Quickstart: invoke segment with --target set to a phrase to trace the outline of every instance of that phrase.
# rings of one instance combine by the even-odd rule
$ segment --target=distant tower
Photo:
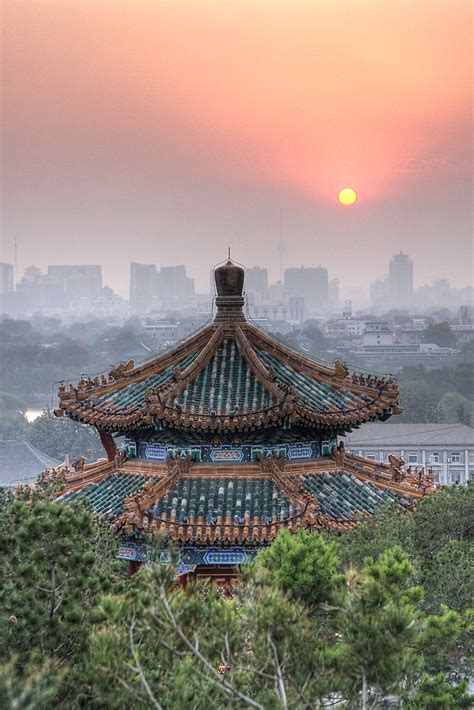
[[[280,208],[280,229],[279,240],[277,246],[278,253],[279,257],[279,280],[283,282],[284,276],[284,255],[285,247],[283,239],[282,220],[282,214]]]
[[[16,283],[19,277],[18,266],[18,254],[17,239],[15,235],[14,242],[14,282]]]
[[[401,252],[391,258],[389,269],[388,281],[390,300],[392,306],[400,308],[410,306],[413,296],[413,263],[411,257]]]

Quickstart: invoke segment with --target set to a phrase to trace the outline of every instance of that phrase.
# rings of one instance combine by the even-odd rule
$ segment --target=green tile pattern
[[[222,523],[229,516],[233,524],[236,515],[243,522],[248,515],[251,525],[257,517],[260,523],[266,524],[288,518],[293,512],[290,502],[276,487],[272,480],[266,479],[201,479],[184,478],[179,480],[175,488],[167,493],[154,507],[153,514],[159,519],[169,520],[171,514],[176,515],[176,522],[187,524],[193,516],[195,524],[201,515],[204,523],[210,523],[212,518],[222,517]]]
[[[215,352],[207,365],[175,401],[182,408],[192,413],[202,412],[206,414],[214,412],[218,415],[223,415],[238,411],[239,413],[256,411],[260,411],[270,405],[271,397],[254,375],[241,353],[237,344],[234,339],[225,339]]]
[[[377,508],[391,502],[400,502],[399,496],[389,489],[381,489],[371,482],[363,482],[348,473],[335,473],[301,477],[301,481],[307,491],[318,499],[322,513],[330,515],[337,520],[346,516],[350,518],[355,514],[366,513],[374,514]]]
[[[123,512],[123,505],[125,498],[142,488],[148,477],[141,475],[121,474],[112,474],[99,483],[91,484],[83,488],[76,492],[70,493],[62,499],[69,503],[75,501],[88,501],[91,505],[96,515],[103,515],[112,518],[116,517]],[[159,478],[153,478],[154,482],[158,482]]]
[[[173,371],[178,364],[182,370],[192,363],[197,355],[196,351],[171,366],[159,374],[152,375],[140,382],[132,383],[128,386],[117,390],[115,389],[99,397],[95,397],[85,401],[85,404],[90,406],[102,412],[108,413],[108,409],[112,414],[117,408],[129,408],[127,413],[133,413],[133,411],[140,409],[145,403],[145,397],[148,390],[164,384],[172,379]]]
[[[370,402],[371,398],[365,395],[353,393],[349,390],[336,388],[327,383],[314,380],[308,375],[302,372],[298,372],[289,365],[282,363],[265,351],[255,347],[255,352],[268,368],[272,367],[281,381],[295,389],[303,402],[315,410],[323,412],[336,411],[344,411],[358,408]]]

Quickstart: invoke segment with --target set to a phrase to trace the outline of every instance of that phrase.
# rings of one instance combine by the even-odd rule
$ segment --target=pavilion
[[[79,459],[72,471],[66,471],[65,501],[88,499],[96,515],[106,519],[121,538],[120,558],[129,560],[131,571],[150,556],[149,537],[158,532],[177,546],[180,557],[179,573],[212,576],[227,580],[262,547],[273,541],[282,528],[315,530],[323,528],[342,533],[390,502],[412,507],[420,497],[437,489],[432,475],[422,470],[406,472],[402,460],[392,457],[388,465],[346,453],[337,438],[368,422],[382,421],[401,411],[395,379],[352,373],[339,361],[330,366],[306,357],[271,337],[247,320],[244,313],[244,269],[229,259],[215,270],[217,312],[214,321],[168,351],[136,366],[133,361],[119,364],[106,376],[80,380],[76,385],[60,386],[57,416],[68,416],[98,429],[108,457],[90,465]],[[124,448],[118,450],[114,442],[117,435],[125,438]]]

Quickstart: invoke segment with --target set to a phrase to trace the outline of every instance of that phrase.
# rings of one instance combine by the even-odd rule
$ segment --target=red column
[[[114,439],[110,433],[100,429],[98,429],[102,445],[104,446],[109,461],[114,461],[116,454],[116,447]]]
[[[179,576],[178,575],[177,584],[178,588],[183,589],[187,588],[186,587],[187,581],[187,574],[183,574]]]
[[[128,566],[128,577],[131,578],[140,568],[142,564],[143,563],[138,561],[132,560],[130,560]]]

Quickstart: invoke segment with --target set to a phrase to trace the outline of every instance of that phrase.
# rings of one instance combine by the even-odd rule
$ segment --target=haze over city
[[[130,260],[161,265],[186,263],[199,291],[208,289],[210,267],[225,257],[228,244],[239,262],[268,265],[271,279],[278,279],[280,226],[285,244],[285,267],[323,265],[349,287],[365,287],[385,270],[391,256],[402,249],[414,258],[416,285],[446,276],[458,288],[472,281],[470,57],[471,4],[463,1],[439,2],[189,3],[75,2],[63,3],[3,2],[3,185],[1,261],[12,263],[17,239],[19,272],[33,263],[44,269],[47,264],[104,264],[104,281],[124,296],[128,290]],[[340,205],[337,194],[343,187],[353,187],[359,199],[351,206]]]
[[[2,55],[0,311],[0,710],[86,708],[154,710],[308,708],[457,710],[474,708],[472,629],[474,517],[474,298],[472,224],[472,4],[467,0],[0,0]]]

